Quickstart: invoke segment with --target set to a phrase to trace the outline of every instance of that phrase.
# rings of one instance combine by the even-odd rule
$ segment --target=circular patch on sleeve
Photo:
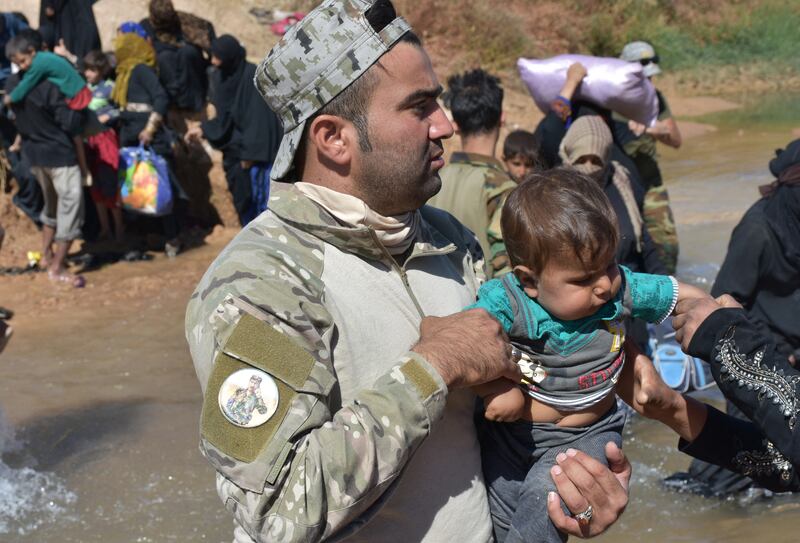
[[[235,371],[227,377],[220,388],[218,395],[219,408],[227,420],[238,427],[249,428],[257,427],[265,423],[273,416],[277,409],[279,400],[279,391],[273,378],[263,371],[248,368]]]

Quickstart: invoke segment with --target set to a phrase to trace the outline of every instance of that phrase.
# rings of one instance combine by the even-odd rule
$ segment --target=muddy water
[[[113,266],[90,275],[90,302],[51,291],[43,278],[1,280],[0,299],[5,306],[26,307],[30,297],[56,300],[50,309],[40,304],[14,318],[16,334],[0,361],[0,542],[94,542],[229,541],[232,525],[213,489],[213,473],[197,452],[197,429],[201,398],[183,338],[183,312],[187,298],[203,269],[221,247],[220,242],[189,252],[173,262],[162,260]],[[774,149],[790,140],[790,129],[775,123],[742,130],[740,121],[720,119],[717,131],[689,141],[681,151],[664,151],[662,161],[682,239],[680,276],[709,286],[724,255],[730,230],[747,207],[756,199],[756,185],[766,180],[766,162]],[[688,465],[688,458],[675,451],[675,436],[651,421],[636,420],[630,425],[625,448],[634,463],[631,503],[622,520],[600,541],[795,541],[798,509],[792,500],[778,499],[745,507],[734,503],[669,493],[658,486],[661,478]],[[119,297],[109,285],[141,289],[141,297]],[[160,288],[145,288],[147,282],[164,282]]]

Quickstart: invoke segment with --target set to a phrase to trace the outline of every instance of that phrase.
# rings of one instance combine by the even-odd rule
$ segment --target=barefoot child
[[[124,242],[124,227],[118,182],[119,150],[118,138],[114,129],[110,126],[119,116],[119,111],[110,98],[115,84],[107,78],[111,68],[106,54],[98,50],[88,52],[83,61],[84,73],[93,97],[87,107],[97,115],[98,119],[107,129],[87,138],[88,162],[93,181],[90,193],[96,208],[100,225],[99,239],[111,239],[111,228],[108,216],[110,212],[114,225],[114,238],[117,243]]]
[[[5,46],[6,57],[12,62],[18,65],[24,75],[12,92],[4,97],[4,104],[9,105],[21,102],[29,92],[45,79],[57,86],[61,93],[65,95],[69,108],[78,111],[86,109],[91,99],[91,93],[84,80],[70,62],[57,54],[45,51],[37,51],[34,43],[25,35],[19,35],[10,39]],[[84,149],[81,135],[75,135],[74,142],[77,156],[82,175],[86,176],[88,171]],[[87,116],[87,126],[89,120]]]
[[[483,463],[496,537],[502,541],[562,541],[566,537],[555,528],[547,514],[547,491],[555,489],[549,473],[558,455],[570,448],[581,450],[605,463],[604,446],[610,441],[620,446],[625,414],[617,410],[615,388],[624,364],[625,320],[633,316],[657,323],[670,315],[679,299],[700,296],[702,292],[671,277],[633,273],[615,262],[618,237],[615,212],[598,183],[571,170],[559,169],[531,175],[510,194],[503,209],[502,230],[513,272],[482,285],[476,307],[484,308],[500,322],[516,348],[522,353],[521,365],[526,381],[522,384],[500,379],[476,388],[485,402],[485,418],[478,421]],[[592,511],[586,511],[577,517],[588,524]]]

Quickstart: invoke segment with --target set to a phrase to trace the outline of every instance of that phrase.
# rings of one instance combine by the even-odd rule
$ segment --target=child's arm
[[[485,419],[501,422],[512,422],[522,418],[525,406],[525,395],[518,385],[507,379],[498,379],[472,388],[473,390],[484,399],[485,411]]]
[[[27,94],[49,75],[47,70],[42,63],[36,61],[35,56],[29,68],[24,74],[17,86],[13,89],[9,96],[11,103],[17,103],[23,100]]]
[[[691,442],[698,436],[706,422],[707,410],[704,404],[690,397],[679,394],[664,383],[649,358],[645,357],[632,342],[625,342],[626,362],[616,389],[619,396],[639,414],[658,421],[666,425],[687,441]]]

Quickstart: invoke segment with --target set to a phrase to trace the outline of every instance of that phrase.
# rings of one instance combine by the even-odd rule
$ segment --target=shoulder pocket
[[[309,379],[316,364],[314,357],[294,341],[265,322],[245,312],[218,354],[206,388],[201,419],[201,434],[206,455],[217,470],[243,488],[262,493],[264,485],[283,463],[291,448],[291,438],[310,413],[320,391],[319,383]],[[246,383],[234,385],[229,378],[241,370],[252,370],[243,374],[261,380],[266,412],[271,415],[262,423],[246,427],[241,424],[250,420],[250,415],[258,416],[255,399],[247,400]],[[235,403],[237,413],[244,413],[244,419],[232,423],[230,406]],[[299,419],[296,424],[281,429],[290,411]]]

